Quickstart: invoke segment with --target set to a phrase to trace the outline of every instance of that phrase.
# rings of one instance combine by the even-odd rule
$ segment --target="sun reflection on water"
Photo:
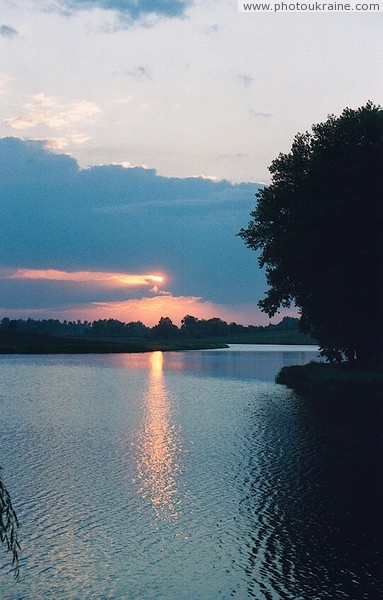
[[[139,493],[144,499],[149,501],[157,518],[164,520],[176,520],[180,514],[180,503],[177,485],[176,477],[180,470],[180,466],[177,457],[179,450],[179,441],[177,432],[172,421],[172,411],[169,393],[166,387],[163,371],[163,354],[160,350],[150,354],[150,369],[148,385],[143,397],[145,416],[143,424],[139,433],[136,447],[137,453],[137,465],[139,489]]]

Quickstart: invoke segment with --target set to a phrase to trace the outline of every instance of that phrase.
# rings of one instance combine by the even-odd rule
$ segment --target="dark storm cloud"
[[[170,18],[182,16],[188,6],[192,3],[191,0],[59,0],[60,5],[65,9],[72,11],[97,8],[99,9],[115,11],[124,18],[137,20],[147,15],[153,14]]]
[[[253,301],[263,294],[264,280],[256,267],[256,258],[236,235],[239,229],[247,224],[250,210],[254,208],[257,185],[245,183],[237,184],[200,178],[168,178],[157,175],[156,170],[137,167],[128,169],[118,166],[100,166],[81,170],[74,159],[47,151],[42,143],[21,141],[15,138],[0,139],[0,166],[2,233],[0,240],[0,266],[4,268],[87,270],[129,272],[164,272],[170,276],[169,286],[174,294],[201,296],[215,302],[240,302]],[[3,291],[2,305],[12,302],[12,293],[21,301],[21,284],[9,280]],[[52,301],[57,302],[60,285],[56,283]],[[115,299],[124,297],[124,290],[113,291]],[[39,285],[35,283],[33,289],[37,300]]]
[[[10,26],[6,25],[0,25],[0,36],[5,37],[14,37],[18,35],[18,34],[17,30]]]

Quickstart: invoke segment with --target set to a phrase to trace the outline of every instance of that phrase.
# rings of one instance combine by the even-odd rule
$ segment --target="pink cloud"
[[[106,272],[84,271],[66,271],[50,269],[41,270],[35,269],[16,269],[12,271],[7,270],[3,277],[9,279],[34,280],[62,281],[76,283],[88,283],[110,287],[143,286],[158,284],[164,282],[164,276],[157,274],[140,274],[126,273]]]

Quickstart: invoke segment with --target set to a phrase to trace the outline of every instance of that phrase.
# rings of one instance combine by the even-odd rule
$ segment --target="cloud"
[[[138,81],[147,80],[151,80],[152,78],[151,74],[149,73],[148,69],[143,66],[139,66],[135,68],[134,69],[125,71],[123,74],[134,80]]]
[[[5,122],[12,128],[18,130],[24,130],[35,127],[38,125],[44,125],[50,128],[56,128],[67,127],[75,123],[93,120],[99,115],[101,111],[100,107],[93,102],[84,99],[78,100],[74,100],[66,104],[53,97],[45,95],[44,93],[40,93],[33,96],[32,102],[28,103],[23,107],[25,112],[22,116],[5,118]]]
[[[202,26],[195,27],[196,31],[208,35],[213,34],[218,32],[221,28],[218,24],[212,24],[214,25],[200,27]]]
[[[254,78],[244,74],[240,74],[239,77],[240,82],[246,87],[249,87],[252,83],[254,80]]]
[[[267,113],[258,111],[252,108],[250,108],[249,111],[250,115],[254,116],[252,117],[269,118],[273,116],[273,114],[271,113]]]
[[[17,269],[12,272],[5,275],[5,279],[24,279],[58,281],[67,281],[79,283],[91,283],[104,285],[108,287],[123,286],[145,286],[163,282],[165,278],[161,275],[145,274],[117,273],[113,272],[81,271],[72,271],[70,272],[52,269]]]
[[[166,280],[165,275],[147,273],[146,274],[98,271],[66,271],[55,269],[0,268],[0,306],[21,310],[54,310],[61,312],[69,306],[88,307],[94,304],[112,305],[147,296],[168,296],[172,293],[161,289]]]
[[[3,268],[0,295],[0,306],[20,309],[62,311],[71,306],[87,308],[95,303],[120,303],[145,297],[170,298],[192,297],[221,306],[257,301],[263,294],[265,287],[264,275],[259,271],[255,253],[251,253],[236,235],[240,228],[246,225],[255,203],[256,183],[233,184],[225,180],[217,181],[200,177],[176,178],[159,176],[154,169],[110,165],[80,169],[74,158],[49,151],[42,142],[5,138],[0,140],[0,171],[2,175],[0,261]],[[166,277],[166,295],[163,283],[154,277]]]
[[[11,78],[8,74],[0,72],[0,94],[2,94],[6,93],[10,82],[12,81],[12,76]]]
[[[17,36],[18,34],[17,30],[10,26],[6,25],[0,25],[0,36],[5,37],[11,38]]]
[[[240,160],[248,156],[248,153],[238,152],[239,153],[227,154],[222,154],[217,157],[219,159],[224,159],[224,160],[228,159],[233,160],[233,159],[238,160]]]
[[[49,307],[43,309],[34,307],[11,308],[0,305],[0,316],[5,315],[12,318],[23,318],[30,317],[38,319],[45,318],[52,318],[72,320],[80,319],[89,321],[113,318],[124,322],[139,321],[151,327],[158,323],[161,317],[169,316],[176,325],[180,326],[182,319],[187,315],[192,315],[200,319],[209,319],[217,316],[229,323],[234,321],[245,325],[254,323],[266,325],[270,322],[268,316],[260,314],[255,304],[239,306],[234,306],[219,304],[194,296],[175,296],[168,294],[164,295],[147,296],[120,301],[101,302],[97,301],[87,303],[66,305],[58,307]],[[287,313],[296,316],[296,312],[291,311]]]
[[[131,102],[133,98],[133,96],[129,95],[131,96],[122,97],[113,99],[112,102],[114,104],[120,104],[122,105],[127,104]]]
[[[141,321],[148,326],[152,326],[156,324],[162,316],[169,316],[175,323],[179,325],[182,318],[188,314],[192,314],[200,318],[209,318],[217,315],[217,310],[219,310],[213,303],[204,301],[200,297],[190,296],[157,295],[152,297],[145,297],[137,299],[131,299],[123,302],[109,303],[95,303],[85,308],[84,313],[93,315],[92,319],[101,317],[98,315],[106,315],[101,318],[117,318],[124,321]]]
[[[91,137],[83,133],[74,131],[75,132],[69,133],[62,137],[51,137],[43,140],[45,148],[57,151],[61,151],[63,150],[72,144],[79,145],[86,143]]]
[[[185,14],[186,9],[192,4],[192,0],[58,0],[58,5],[65,10],[72,12],[83,10],[89,10],[98,9],[115,12],[124,20],[135,21],[139,20],[149,15],[153,15],[170,18],[181,17]]]

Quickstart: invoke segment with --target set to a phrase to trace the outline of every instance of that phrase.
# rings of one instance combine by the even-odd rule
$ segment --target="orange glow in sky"
[[[183,317],[189,314],[201,319],[208,319],[217,316],[228,322],[234,321],[244,324],[258,323],[267,324],[269,321],[268,317],[257,314],[255,306],[232,307],[218,304],[192,296],[174,296],[169,293],[161,295],[130,299],[118,302],[94,302],[81,306],[72,307],[61,314],[58,318],[65,319],[73,319],[77,318],[91,320],[114,318],[125,322],[134,321],[141,321],[146,325],[151,327],[157,323],[161,317],[169,316],[175,324],[179,326]]]
[[[164,276],[156,274],[139,274],[110,272],[90,271],[76,271],[72,272],[50,269],[41,270],[33,269],[17,269],[7,277],[10,279],[23,279],[63,281],[85,283],[97,283],[113,287],[118,286],[144,286],[164,282]]]
[[[200,319],[219,317],[229,323],[233,321],[244,325],[255,324],[267,325],[270,321],[266,315],[262,315],[254,304],[234,306],[218,304],[197,296],[176,296],[162,287],[169,279],[162,273],[125,273],[102,271],[69,271],[50,269],[0,269],[0,280],[60,282],[91,288],[93,297],[97,298],[96,289],[120,289],[123,293],[124,298],[120,300],[105,301],[96,299],[65,306],[45,308],[29,307],[14,309],[0,306],[0,312],[12,318],[53,318],[63,320],[81,319],[91,321],[101,319],[117,319],[124,322],[139,321],[150,327],[156,325],[162,317],[169,316],[178,327],[185,315],[192,315]],[[143,293],[140,297],[129,297],[128,288],[141,288]],[[276,316],[272,322],[277,322],[281,318]],[[291,316],[298,316],[290,309]]]

